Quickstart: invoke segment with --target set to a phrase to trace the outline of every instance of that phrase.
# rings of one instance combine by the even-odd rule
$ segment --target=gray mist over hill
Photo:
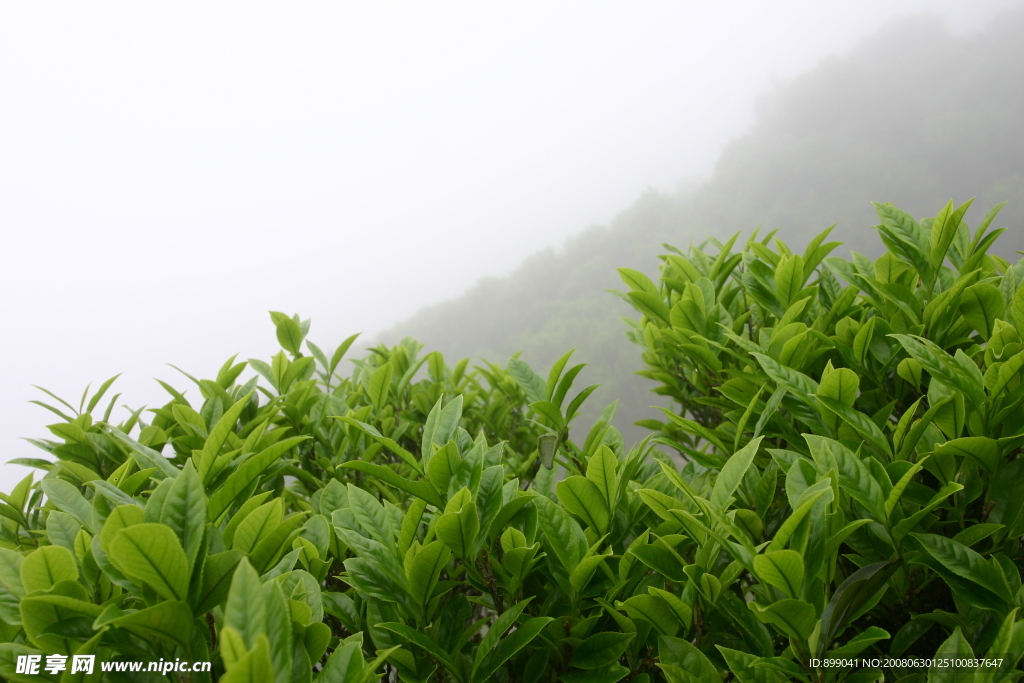
[[[958,202],[977,197],[967,220],[976,223],[995,203],[1009,201],[994,225],[1009,228],[995,250],[1012,259],[1024,244],[1024,9],[1005,13],[978,35],[961,38],[936,17],[909,17],[892,22],[843,55],[833,56],[760,98],[751,131],[727,144],[709,181],[691,190],[674,193],[648,192],[607,226],[590,228],[569,240],[560,250],[537,253],[508,277],[486,279],[460,298],[429,308],[382,336],[389,342],[410,334],[455,357],[478,356],[501,362],[517,351],[542,371],[567,349],[578,347],[576,358],[591,363],[585,383],[602,382],[582,420],[585,427],[606,402],[619,398],[618,425],[630,439],[641,438],[645,431],[630,425],[637,419],[659,416],[650,406],[665,403],[650,391],[655,384],[632,374],[641,368],[640,349],[626,341],[620,316],[636,316],[635,311],[604,290],[623,288],[614,268],[631,267],[655,275],[662,242],[685,247],[710,235],[723,239],[736,232],[780,228],[780,238],[797,247],[831,224],[838,224],[832,236],[846,243],[837,253],[854,251],[870,254],[879,249],[871,201],[890,202],[920,217],[934,215],[952,195]]]

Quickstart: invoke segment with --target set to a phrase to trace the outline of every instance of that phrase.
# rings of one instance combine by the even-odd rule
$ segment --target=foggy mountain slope
[[[725,147],[713,178],[696,197],[692,220],[701,232],[730,232],[760,224],[782,228],[790,241],[811,236],[823,226],[838,222],[837,234],[852,247],[874,243],[874,237],[861,231],[877,222],[869,201],[889,201],[915,215],[931,215],[951,196],[961,201],[973,196],[983,211],[1007,199],[999,225],[1020,225],[1024,216],[1024,108],[1024,10],[1005,14],[974,39],[954,38],[936,18],[914,18],[895,22],[866,40],[847,57],[832,57],[760,101],[757,121],[750,133]],[[1004,252],[1024,248],[1024,235],[1019,231],[1002,239]]]
[[[872,251],[876,239],[871,201],[890,201],[918,216],[933,215],[951,195],[959,201],[978,197],[967,219],[974,225],[994,203],[1009,200],[995,225],[1013,227],[1000,241],[1002,254],[1024,248],[1024,35],[1024,9],[1006,14],[975,37],[957,38],[936,19],[916,17],[895,22],[864,41],[846,56],[831,57],[759,101],[757,123],[725,148],[711,179],[692,194],[673,196],[651,191],[606,226],[586,229],[557,252],[535,254],[507,277],[486,279],[457,299],[428,308],[380,336],[390,342],[411,334],[451,357],[482,357],[501,364],[517,350],[541,372],[568,348],[578,347],[576,358],[591,364],[580,380],[604,385],[589,401],[591,413],[619,397],[618,425],[630,440],[645,433],[629,424],[652,413],[649,406],[658,401],[649,382],[632,374],[640,368],[639,349],[626,341],[620,316],[633,312],[606,289],[622,287],[614,268],[624,265],[654,274],[663,241],[684,247],[710,233],[720,237],[759,226],[781,229],[781,239],[798,246],[829,224],[840,223],[833,235],[847,244],[841,250]]]

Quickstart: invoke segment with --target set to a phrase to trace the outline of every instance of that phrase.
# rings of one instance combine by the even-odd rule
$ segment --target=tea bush
[[[59,399],[43,405],[60,417],[49,439],[35,441],[55,459],[17,461],[46,471],[41,480],[28,477],[0,502],[0,675],[14,681],[87,679],[81,673],[18,673],[18,655],[95,654],[100,661],[211,660],[214,669],[186,680],[349,683],[372,681],[644,682],[949,680],[1016,681],[1024,636],[1016,617],[1023,598],[1020,575],[1024,412],[1024,270],[986,252],[1001,231],[988,231],[994,210],[973,235],[952,202],[934,219],[919,222],[890,205],[878,205],[885,256],[833,259],[824,233],[799,255],[771,236],[666,253],[659,283],[633,270],[620,271],[631,291],[623,295],[643,316],[630,327],[647,370],[681,409],[645,423],[655,434],[629,448],[613,426],[614,404],[586,429],[573,422],[593,388],[573,389],[582,368],[564,355],[544,377],[515,357],[506,366],[455,364],[409,340],[354,361],[351,374],[338,372],[354,336],[329,356],[308,339],[309,321],[272,312],[281,351],[269,362],[228,360],[213,380],[187,376],[197,397],[164,383],[171,402],[112,425],[113,397],[99,414],[113,379],[74,406]],[[999,658],[999,665],[960,669],[821,665],[824,658],[931,658],[939,656]],[[94,680],[154,680],[154,674],[97,673]]]

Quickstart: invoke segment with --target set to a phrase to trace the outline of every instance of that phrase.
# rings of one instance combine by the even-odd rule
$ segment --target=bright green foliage
[[[1000,231],[970,231],[952,202],[935,219],[918,222],[891,206],[878,206],[887,253],[877,260],[832,258],[824,234],[799,255],[771,239],[667,254],[659,282],[625,268],[626,297],[643,315],[630,334],[643,347],[647,371],[681,407],[645,424],[657,434],[630,449],[611,425],[614,403],[586,430],[574,421],[594,387],[573,388],[581,369],[565,353],[545,375],[515,357],[506,366],[449,364],[411,342],[371,349],[348,374],[338,371],[354,336],[329,355],[307,339],[309,321],[272,312],[282,350],[270,362],[229,360],[212,380],[189,378],[199,391],[194,401],[166,383],[171,402],[116,425],[94,414],[111,382],[75,407],[60,400],[52,440],[37,441],[56,461],[22,461],[46,471],[40,482],[28,477],[0,502],[0,677],[37,681],[14,670],[18,654],[96,653],[100,660],[211,660],[215,670],[191,679],[265,683],[484,682],[747,682],[897,680],[1016,681],[1024,634],[1016,615],[1024,603],[1020,574],[1024,469],[1018,456],[1024,441],[1024,270],[985,253]],[[1004,663],[984,671],[818,667],[813,658],[931,655],[992,655]]]
[[[893,680],[914,671],[816,667],[811,660],[828,656],[931,656],[937,652],[1003,656],[1001,668],[930,672],[928,680],[1009,680],[1024,649],[1024,629],[1015,617],[1024,600],[1020,571],[1024,525],[1024,375],[1024,263],[1013,265],[987,252],[1003,230],[989,230],[999,206],[973,232],[963,219],[971,201],[957,207],[951,200],[935,218],[918,221],[891,205],[876,205],[885,253],[874,261],[854,252],[850,261],[829,255],[839,245],[822,233],[798,254],[777,239],[751,237],[739,251],[736,239],[665,254],[658,284],[634,271],[621,271],[627,298],[644,317],[632,325],[630,337],[644,348],[645,371],[680,407],[662,420],[645,420],[657,443],[675,449],[686,464],[680,472],[669,466],[638,493],[663,522],[649,539],[676,549],[676,562],[648,562],[673,585],[680,562],[688,580],[680,591],[687,619],[663,632],[668,636],[686,635],[704,659],[690,659],[693,668],[731,670],[738,680]],[[690,667],[688,676],[663,663],[670,680],[704,680]]]
[[[597,598],[612,584],[614,554],[647,513],[635,491],[654,472],[641,447],[626,454],[609,408],[578,446],[570,437],[570,424],[593,387],[572,391],[582,365],[569,366],[567,353],[544,378],[515,357],[507,366],[449,364],[437,353],[420,356],[417,342],[373,349],[346,375],[339,370],[353,336],[329,356],[306,338],[310,322],[272,312],[282,352],[268,362],[228,360],[213,380],[184,375],[195,384],[196,399],[164,382],[172,401],[158,409],[136,411],[121,425],[109,421],[116,396],[102,416],[94,415],[112,380],[75,407],[61,400],[46,406],[63,420],[49,427],[55,438],[34,442],[56,459],[19,461],[46,471],[42,481],[25,480],[0,502],[0,676],[9,680],[37,680],[14,670],[18,654],[95,653],[102,660],[211,660],[214,669],[191,680],[364,682],[397,671],[403,680],[549,680],[596,671],[605,676],[623,672],[622,656],[642,668],[646,652],[607,615],[599,620]],[[572,512],[595,510],[581,522],[560,507],[569,498]],[[574,475],[557,484],[556,464]],[[563,487],[585,485],[575,498]]]

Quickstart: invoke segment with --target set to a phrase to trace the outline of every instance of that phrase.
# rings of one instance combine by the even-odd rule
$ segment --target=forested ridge
[[[626,339],[620,316],[630,315],[630,308],[607,290],[624,289],[615,268],[633,268],[654,275],[661,243],[698,244],[709,235],[723,239],[736,232],[781,228],[797,247],[826,226],[837,224],[833,237],[846,243],[837,253],[877,250],[872,201],[891,202],[916,215],[925,215],[950,198],[977,197],[976,205],[984,208],[1008,200],[996,224],[1011,227],[998,246],[1007,258],[1024,243],[1024,107],[1024,10],[1005,13],[976,35],[960,37],[936,17],[912,17],[896,21],[866,39],[846,55],[828,57],[812,69],[759,99],[754,126],[726,146],[710,179],[694,191],[671,194],[651,190],[605,226],[588,227],[557,250],[538,252],[507,277],[484,279],[459,298],[432,306],[380,336],[388,342],[410,334],[451,356],[485,357],[499,363],[519,350],[529,362],[545,367],[568,348],[578,347],[576,359],[591,363],[583,378],[604,384],[590,403],[591,411],[616,398],[620,400],[617,423],[631,439],[645,433],[628,425],[650,414],[649,406],[663,399],[649,393],[654,384],[635,376],[640,351]],[[966,217],[973,225],[982,218],[977,208]]]

